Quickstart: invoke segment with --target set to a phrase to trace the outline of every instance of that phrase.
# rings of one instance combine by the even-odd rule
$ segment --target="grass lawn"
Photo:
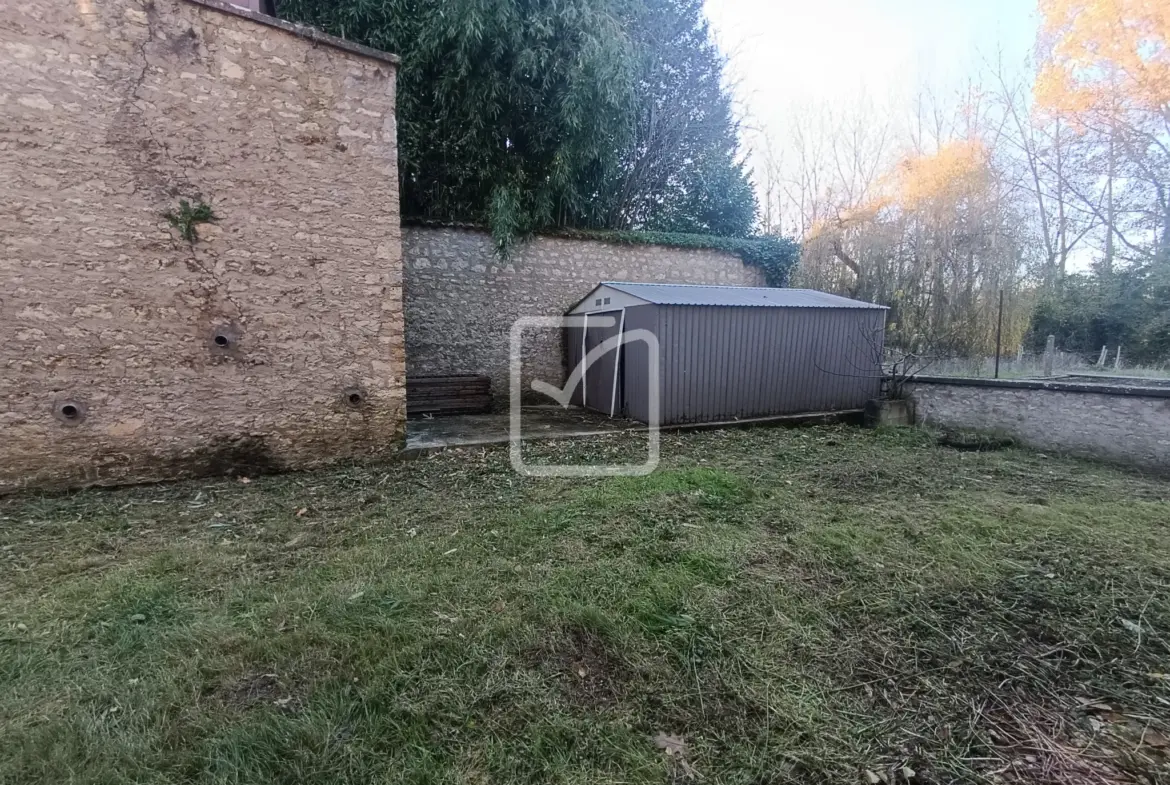
[[[448,452],[408,462],[317,473],[0,499],[0,783],[429,783],[1170,782],[1170,485],[1118,469],[1021,450],[975,453],[940,447],[928,431],[866,431],[839,426],[665,435],[661,470],[643,479],[530,480],[511,473],[505,449]],[[533,448],[547,459],[610,459],[633,453],[641,436],[625,435]]]

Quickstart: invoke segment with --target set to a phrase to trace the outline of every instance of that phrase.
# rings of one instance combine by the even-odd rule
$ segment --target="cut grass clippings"
[[[1170,720],[1170,490],[1164,482],[1096,464],[1011,448],[987,452],[950,449],[925,430],[862,431],[840,426],[663,435],[663,467],[648,477],[585,481],[523,478],[510,471],[506,448],[451,451],[401,463],[254,479],[208,481],[0,500],[0,783],[392,783],[1166,782]],[[545,461],[638,462],[636,434],[532,447]]]

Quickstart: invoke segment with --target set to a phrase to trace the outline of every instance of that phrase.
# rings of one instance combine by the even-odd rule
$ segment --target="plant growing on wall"
[[[789,238],[766,235],[747,237],[732,237],[665,232],[605,231],[583,231],[563,230],[557,234],[584,239],[625,244],[641,244],[683,248],[707,249],[723,251],[737,256],[746,264],[759,268],[763,272],[767,286],[782,287],[788,286],[790,274],[800,259],[800,245]]]
[[[215,221],[217,218],[211,206],[201,199],[193,203],[185,199],[180,199],[178,209],[164,212],[163,216],[169,224],[177,229],[184,240],[192,244],[198,240],[197,224]]]

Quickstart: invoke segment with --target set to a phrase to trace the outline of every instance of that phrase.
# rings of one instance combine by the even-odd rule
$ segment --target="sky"
[[[913,98],[925,87],[940,95],[956,90],[967,75],[1002,51],[1003,63],[1020,64],[1030,55],[1039,20],[1034,0],[707,0],[706,11],[722,50],[731,57],[729,75],[736,86],[750,146],[759,146],[758,134],[765,130],[775,144],[783,144],[785,120],[798,106],[816,103],[842,105],[862,95],[885,112],[909,111]]]

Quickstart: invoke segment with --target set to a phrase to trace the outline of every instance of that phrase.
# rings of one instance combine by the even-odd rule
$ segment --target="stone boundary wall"
[[[0,490],[148,481],[209,472],[241,473],[309,467],[339,459],[398,452],[404,434],[405,374],[396,150],[394,58],[213,0],[23,0],[5,7],[0,52],[0,330]],[[218,220],[197,225],[198,241],[189,244],[165,218],[183,199],[210,204]]]
[[[485,374],[491,378],[493,396],[499,401],[509,395],[509,336],[512,323],[522,316],[561,316],[601,281],[620,281],[765,286],[762,272],[723,251],[626,244],[539,236],[515,248],[505,262],[497,257],[489,234],[476,229],[403,226],[403,249],[406,271],[405,300],[407,375]],[[524,386],[536,378],[560,385],[564,375],[562,338],[558,330],[526,332],[524,344]]]
[[[920,377],[907,385],[919,420],[931,425],[1004,431],[1032,447],[1129,464],[1162,472],[1170,471],[1170,389],[1129,385]]]

